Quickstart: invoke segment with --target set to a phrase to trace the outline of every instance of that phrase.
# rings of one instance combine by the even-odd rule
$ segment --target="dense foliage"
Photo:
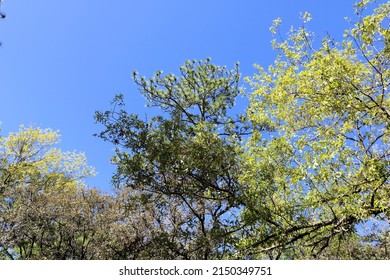
[[[83,154],[67,153],[55,148],[60,135],[54,131],[22,127],[20,131],[1,139],[0,152],[0,258],[7,259],[389,259],[390,233],[389,220],[390,202],[390,135],[389,131],[390,109],[389,91],[390,75],[390,2],[376,6],[372,11],[372,1],[364,0],[355,5],[357,20],[346,33],[341,43],[326,35],[319,43],[306,27],[311,19],[308,13],[302,14],[302,26],[297,29],[292,28],[284,40],[280,33],[281,19],[276,19],[271,31],[281,39],[273,41],[273,46],[278,53],[274,64],[266,69],[257,66],[258,73],[246,79],[253,91],[246,94],[241,86],[238,65],[230,69],[212,64],[210,59],[187,61],[179,70],[179,75],[157,73],[148,79],[134,72],[133,78],[150,106],[155,108],[152,118],[144,120],[126,111],[124,95],[115,96],[110,110],[96,112],[94,119],[104,127],[97,136],[114,144],[117,150],[110,161],[118,167],[113,179],[115,193],[108,195],[87,187],[82,181],[94,172],[87,164]],[[235,105],[237,97],[248,97],[247,108]]]
[[[312,34],[304,27],[310,20],[310,14],[303,14],[303,27],[291,30],[289,38],[280,42],[274,41],[273,45],[280,53],[273,66],[266,70],[258,67],[259,73],[250,81],[254,89],[247,112],[252,123],[266,123],[275,130],[272,134],[264,134],[256,131],[249,139],[243,161],[246,172],[241,175],[240,182],[246,185],[251,207],[244,210],[242,217],[252,225],[242,245],[244,249],[250,247],[253,254],[270,253],[274,256],[299,258],[304,257],[350,258],[387,256],[388,241],[389,189],[389,123],[390,117],[388,88],[390,80],[389,63],[389,23],[390,3],[379,5],[371,15],[364,16],[365,3],[361,2],[357,7],[358,23],[345,33],[345,41],[338,43],[326,36],[317,48]],[[382,225],[380,234],[376,229],[375,238],[370,239],[362,228],[377,223]],[[378,250],[375,256],[360,254],[363,249],[375,245]],[[272,31],[277,32],[280,21],[276,20]],[[357,241],[362,244],[366,246],[350,246]]]
[[[107,127],[99,136],[120,146],[113,160],[118,165],[118,172],[113,180],[119,189],[127,189],[132,201],[142,201],[141,207],[153,210],[154,214],[150,224],[154,225],[161,239],[159,247],[164,255],[157,255],[162,258],[204,259],[224,257],[232,251],[233,237],[232,232],[236,231],[240,204],[236,198],[240,192],[238,181],[238,158],[240,154],[239,143],[241,136],[247,132],[239,116],[229,118],[228,111],[234,104],[235,97],[242,91],[238,86],[239,76],[237,67],[232,71],[211,64],[207,61],[188,61],[180,68],[181,76],[177,77],[173,75],[161,76],[161,72],[157,72],[154,77],[148,80],[134,73],[134,78],[150,105],[160,107],[164,113],[154,117],[148,122],[140,120],[136,115],[128,114],[123,108],[123,97],[119,95],[115,101],[117,111],[108,111],[104,113],[97,113],[96,119]]]

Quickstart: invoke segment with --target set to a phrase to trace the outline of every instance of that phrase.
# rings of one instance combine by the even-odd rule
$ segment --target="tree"
[[[237,199],[242,191],[238,182],[239,167],[238,162],[241,152],[240,141],[249,131],[245,125],[244,116],[231,116],[229,110],[234,106],[235,98],[242,93],[239,84],[238,64],[233,70],[213,65],[208,58],[204,61],[188,61],[181,67],[179,78],[171,74],[163,76],[161,70],[148,80],[134,72],[133,78],[150,106],[158,107],[162,112],[148,121],[140,120],[137,115],[127,113],[124,108],[124,98],[119,94],[113,101],[113,109],[105,112],[96,112],[95,119],[105,127],[98,136],[113,143],[118,147],[112,160],[118,167],[113,180],[120,193],[126,192],[129,197],[128,208],[140,208],[149,213],[148,227],[151,234],[151,241],[144,251],[144,258],[187,259],[201,259],[224,258],[233,253],[235,240],[234,233],[239,230],[237,215],[241,206]]]
[[[390,34],[389,27],[390,3],[380,4],[372,14],[365,15],[371,1],[361,1],[356,5],[357,23],[345,33],[345,40],[339,43],[327,36],[319,44],[314,41],[314,35],[305,28],[311,17],[308,13],[303,14],[303,24],[301,28],[292,30],[288,38],[281,41],[273,40],[273,45],[279,54],[274,64],[265,70],[258,66],[259,73],[254,76],[251,82],[253,91],[248,109],[248,117],[253,124],[265,123],[275,131],[271,133],[256,131],[250,137],[242,160],[245,172],[240,175],[240,183],[245,186],[246,207],[242,212],[242,219],[247,225],[240,247],[243,253],[252,257],[289,258],[389,258],[388,246],[390,186],[389,182],[390,170],[389,138],[390,110],[389,90],[390,76]],[[280,20],[276,20],[271,30],[276,34],[279,29]],[[380,224],[369,234],[363,230],[373,224]]]
[[[372,14],[364,15],[371,1],[363,1],[356,4],[357,23],[345,33],[345,40],[339,43],[327,35],[318,45],[306,27],[311,18],[308,12],[302,15],[302,28],[292,30],[287,39],[272,42],[279,54],[275,62],[267,71],[258,66],[259,73],[249,80],[253,88],[246,114],[234,116],[231,112],[236,96],[243,93],[238,85],[239,77],[237,67],[232,71],[213,65],[208,61],[188,61],[180,69],[180,78],[170,74],[164,77],[159,70],[151,80],[134,74],[135,81],[151,106],[159,107],[163,112],[146,122],[124,110],[124,99],[121,94],[114,99],[112,111],[96,112],[95,119],[105,127],[98,136],[117,145],[116,155],[111,159],[118,167],[113,180],[130,217],[143,212],[142,224],[147,233],[138,254],[140,258],[197,259],[224,258],[253,258],[378,259],[389,258],[389,145],[389,33],[388,28],[390,3],[379,5]],[[271,29],[275,34],[279,31],[279,18]]]
[[[22,127],[18,133],[11,133],[8,137],[1,139],[0,154],[0,258],[4,259],[90,259],[101,258],[102,252],[101,244],[104,239],[107,229],[112,223],[113,217],[111,213],[113,203],[109,197],[101,194],[95,190],[86,188],[82,180],[87,177],[93,175],[93,170],[86,164],[86,160],[83,154],[64,152],[53,147],[59,141],[59,134],[53,131],[36,128],[26,128]]]

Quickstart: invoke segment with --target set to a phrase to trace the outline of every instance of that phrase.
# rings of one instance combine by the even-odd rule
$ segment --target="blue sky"
[[[85,152],[89,163],[97,169],[98,175],[87,183],[106,191],[110,188],[110,176],[115,171],[108,161],[113,152],[113,146],[93,136],[102,128],[93,122],[94,111],[109,109],[111,99],[118,93],[124,93],[128,111],[143,116],[148,112],[143,98],[130,78],[132,71],[136,69],[141,75],[150,76],[158,69],[165,73],[174,72],[188,59],[203,59],[210,56],[214,63],[232,67],[236,61],[240,61],[240,69],[244,76],[253,75],[253,63],[266,67],[271,64],[275,56],[270,44],[272,38],[269,29],[274,18],[281,17],[283,22],[283,30],[287,31],[291,25],[299,25],[300,12],[309,11],[314,18],[309,27],[320,37],[328,32],[337,39],[341,39],[343,31],[349,27],[343,17],[353,17],[352,6],[356,0],[275,0],[271,1],[253,0],[198,0],[194,1],[174,0],[115,0],[111,1],[93,0],[70,0],[66,1],[52,0],[4,0],[2,10],[8,17],[0,22],[0,39],[3,44],[0,48],[0,112],[1,132],[3,136],[18,130],[19,124],[30,125],[60,130],[62,136],[61,149]]]

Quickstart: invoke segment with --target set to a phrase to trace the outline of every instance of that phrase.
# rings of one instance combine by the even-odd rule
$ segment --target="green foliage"
[[[363,15],[367,3],[361,2],[357,7],[357,13],[360,19],[353,28],[345,33],[345,40],[339,44],[330,38],[324,38],[319,48],[314,47],[314,35],[305,28],[310,16],[305,14],[302,28],[292,29],[288,39],[281,42],[274,41],[273,46],[279,53],[275,63],[266,70],[258,66],[259,73],[251,80],[253,91],[247,117],[255,124],[266,123],[276,130],[271,134],[256,132],[250,137],[243,160],[245,172],[240,176],[240,183],[247,185],[248,208],[243,211],[243,219],[251,226],[240,246],[245,251],[256,256],[267,253],[269,257],[307,258],[320,258],[323,253],[329,258],[356,258],[356,254],[339,255],[346,244],[357,237],[357,226],[372,219],[383,220],[388,229],[389,201],[389,136],[390,104],[388,88],[390,80],[388,46],[389,3],[379,5],[371,15]],[[279,27],[274,26],[271,30],[276,33]]]
[[[161,258],[205,259],[225,257],[232,252],[233,234],[236,229],[237,214],[240,204],[236,199],[241,190],[238,184],[238,158],[241,152],[240,141],[245,134],[249,133],[242,116],[230,116],[228,111],[233,107],[235,99],[242,92],[238,85],[239,75],[237,66],[232,70],[213,65],[209,59],[203,61],[188,61],[180,69],[180,78],[170,74],[163,77],[160,70],[149,80],[134,73],[134,79],[143,94],[148,101],[148,105],[159,107],[163,113],[154,117],[148,122],[140,120],[137,116],[129,114],[123,109],[124,102],[122,96],[117,96],[114,102],[116,110],[96,113],[96,120],[107,128],[98,136],[119,146],[113,160],[119,168],[113,182],[122,191],[130,188],[128,195],[132,197],[131,201],[142,201],[142,207],[155,213],[150,223],[156,226],[164,237],[159,244],[161,251],[166,253]]]
[[[27,128],[21,127],[19,132],[9,134],[9,136],[1,139],[0,152],[0,258],[12,259],[81,259],[98,258],[98,253],[93,244],[99,241],[96,237],[98,228],[105,223],[106,215],[103,219],[102,213],[107,212],[107,205],[109,200],[94,190],[86,189],[82,179],[93,175],[94,171],[87,165],[84,154],[66,153],[53,147],[58,143],[59,136],[57,132],[35,128]]]
[[[96,120],[106,126],[100,137],[119,146],[112,160],[118,167],[114,180],[121,196],[126,189],[130,209],[134,204],[152,215],[145,227],[159,229],[151,233],[163,249],[162,258],[314,258],[325,259],[388,258],[389,172],[389,141],[388,122],[390,118],[388,89],[389,81],[389,3],[379,5],[372,14],[364,15],[372,1],[362,1],[356,4],[357,23],[345,33],[345,40],[339,43],[327,36],[318,44],[307,28],[312,16],[308,13],[302,13],[302,27],[291,29],[287,40],[271,42],[278,54],[274,64],[266,70],[257,65],[259,72],[249,81],[253,89],[246,113],[232,118],[230,111],[240,90],[238,70],[228,71],[207,61],[188,61],[180,69],[180,77],[170,74],[164,77],[160,70],[149,80],[134,73],[134,78],[149,105],[160,108],[163,112],[147,122],[124,111],[123,95],[114,100],[114,110],[96,113]],[[278,18],[271,29],[272,34],[277,34],[282,22]],[[150,252],[160,250],[146,245],[143,256],[147,258]],[[378,225],[368,230],[371,224]]]
[[[245,95],[240,85],[240,76],[237,64],[232,70],[212,64],[210,59],[187,61],[179,70],[179,75],[156,73],[150,80],[134,72],[133,78],[150,106],[156,107],[158,112],[148,121],[125,111],[124,95],[114,97],[111,110],[95,113],[95,120],[104,126],[99,137],[114,144],[117,150],[110,161],[118,167],[114,177],[115,195],[105,195],[86,186],[83,180],[95,173],[87,164],[85,154],[64,152],[54,146],[60,141],[58,132],[28,127],[0,139],[0,259],[319,259],[389,259],[390,163],[389,40],[390,2],[378,5],[370,14],[366,14],[374,1],[366,0],[357,3],[355,9],[358,20],[346,33],[342,43],[325,36],[321,42],[306,28],[312,19],[309,13],[301,14],[302,25],[299,29],[291,28],[287,40],[271,42],[278,54],[273,65],[265,69],[257,65],[258,73],[248,80],[253,90],[251,94]],[[244,113],[236,115],[235,100],[242,95],[249,96],[249,105]],[[278,18],[270,30],[278,35],[282,22]]]

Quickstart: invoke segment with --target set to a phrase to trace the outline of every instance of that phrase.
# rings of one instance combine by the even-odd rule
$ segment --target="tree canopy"
[[[11,133],[8,137],[1,139],[0,157],[0,248],[2,257],[26,259],[58,259],[73,258],[82,259],[92,257],[92,252],[87,252],[88,244],[98,222],[93,220],[100,211],[95,210],[100,208],[99,194],[94,190],[87,190],[81,180],[93,175],[94,171],[88,166],[84,155],[71,152],[63,152],[53,146],[58,143],[59,137],[58,132],[29,127],[29,128],[22,127],[18,133]]]
[[[274,63],[267,68],[256,66],[257,73],[245,80],[252,89],[244,90],[238,63],[231,68],[213,64],[210,59],[186,61],[175,76],[157,71],[150,79],[133,72],[133,79],[150,107],[154,107],[153,114],[144,119],[127,111],[124,95],[116,95],[108,111],[95,111],[95,121],[103,126],[98,137],[113,144],[116,148],[110,162],[118,167],[112,179],[114,191],[108,195],[86,185],[84,180],[94,174],[83,153],[64,152],[56,147],[60,137],[57,131],[22,126],[19,131],[0,139],[0,259],[389,259],[390,171],[390,105],[389,94],[390,72],[390,2],[373,6],[374,1],[364,0],[355,5],[356,20],[340,42],[327,35],[320,40],[308,28],[311,18],[309,13],[302,13],[302,26],[292,29],[283,39],[281,20],[277,18],[270,30],[278,39],[271,41],[277,55]],[[247,108],[235,105],[238,97],[247,98]]]
[[[347,31],[341,43],[327,35],[318,43],[314,34],[306,28],[312,17],[307,13],[302,14],[302,27],[290,30],[287,38],[273,41],[273,46],[278,53],[275,63],[266,70],[257,65],[258,73],[247,79],[252,88],[247,109],[235,117],[231,114],[236,94],[245,94],[239,89],[237,70],[233,73],[204,61],[189,61],[180,68],[180,78],[173,75],[162,76],[160,70],[150,80],[134,74],[135,81],[151,106],[158,106],[163,113],[146,122],[125,111],[122,95],[114,101],[116,110],[96,113],[96,119],[107,128],[98,136],[114,143],[118,148],[113,160],[119,168],[114,180],[119,189],[131,189],[130,193],[147,197],[145,203],[166,200],[160,211],[161,217],[173,217],[179,212],[178,228],[170,222],[164,224],[168,237],[173,231],[176,239],[168,248],[176,248],[173,257],[194,258],[365,258],[387,258],[389,198],[388,136],[389,30],[389,3],[382,4],[369,13],[371,1],[361,1],[356,6],[357,22]],[[275,36],[279,34],[281,19],[276,19],[271,29]]]
[[[228,110],[233,107],[236,96],[240,94],[238,65],[232,70],[211,64],[209,58],[204,61],[188,61],[180,69],[181,76],[177,77],[172,74],[165,76],[159,70],[152,78],[147,79],[134,72],[135,81],[148,101],[148,105],[161,108],[162,114],[154,116],[150,121],[142,121],[135,115],[127,113],[124,109],[123,96],[117,96],[114,102],[116,110],[96,113],[96,119],[107,127],[99,136],[119,146],[113,160],[119,168],[113,182],[120,189],[129,189],[128,193],[133,199],[142,201],[141,208],[152,209],[154,218],[150,223],[155,225],[164,239],[160,246],[168,258],[201,259],[220,258],[232,251],[232,232],[236,231],[240,204],[236,198],[240,192],[238,181],[238,158],[240,154],[240,138],[248,132],[242,121],[242,116],[229,116]]]
[[[311,17],[307,13],[303,15],[301,28],[291,30],[288,39],[273,42],[273,46],[279,53],[275,63],[266,70],[258,66],[258,73],[250,80],[253,88],[248,109],[248,117],[253,124],[266,123],[275,130],[272,134],[266,134],[255,131],[248,140],[243,162],[246,170],[239,179],[245,185],[250,205],[243,213],[243,218],[252,225],[241,245],[256,254],[269,253],[273,256],[300,257],[359,258],[361,248],[347,245],[357,238],[368,247],[372,245],[367,235],[359,233],[359,228],[378,222],[383,226],[379,232],[387,231],[371,240],[378,247],[388,248],[389,188],[389,91],[389,3],[379,5],[372,14],[365,15],[367,0],[357,4],[356,11],[359,20],[351,29],[346,31],[344,41],[338,42],[327,36],[319,43],[315,42],[315,36],[305,28]],[[271,30],[277,34],[280,20],[276,20]]]

